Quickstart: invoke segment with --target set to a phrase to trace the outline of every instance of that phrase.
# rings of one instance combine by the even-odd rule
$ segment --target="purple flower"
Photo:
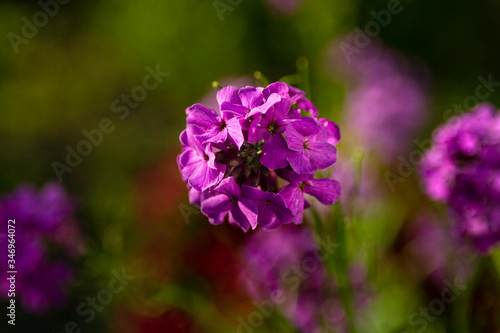
[[[242,130],[239,119],[237,118],[232,118],[230,114],[222,112],[222,116],[217,115],[215,111],[207,109],[201,104],[196,104],[186,110],[187,116],[187,125],[197,125],[206,131],[202,134],[196,136],[202,144],[211,143],[223,143],[228,139],[240,149],[244,141]]]
[[[340,184],[335,180],[327,178],[319,179],[314,179],[312,174],[296,174],[292,172],[289,179],[290,183],[281,190],[280,194],[285,200],[287,206],[295,216],[294,223],[298,224],[302,223],[303,212],[305,205],[304,193],[308,194],[316,198],[323,204],[330,205],[339,199],[340,195]]]
[[[323,129],[314,118],[305,117],[298,120],[292,121],[285,132],[288,142],[288,146],[292,151],[291,155],[287,158],[293,170],[300,174],[308,174],[331,166],[337,160],[337,152],[336,148],[325,140]]]
[[[229,214],[229,221],[232,225],[239,226],[242,230],[247,231],[251,228],[255,229],[257,225],[257,214],[258,210],[253,201],[242,196],[242,191],[231,176],[223,180],[214,190],[217,194],[203,201],[201,208],[202,213],[209,217],[211,223],[215,225],[221,224],[224,220],[225,216]]]
[[[469,239],[480,252],[487,253],[500,242],[500,114],[496,112],[495,107],[489,104],[481,104],[469,113],[453,118],[447,123],[436,130],[433,136],[434,144],[421,161],[421,171],[422,181],[426,192],[431,198],[446,203],[456,220],[456,228],[463,239]]]
[[[202,191],[218,183],[222,180],[226,166],[215,162],[215,154],[210,143],[206,144],[202,144],[197,136],[204,134],[203,129],[194,125],[188,125],[186,130],[181,133],[181,141],[185,147],[185,150],[177,159],[184,180],[191,186],[197,190]]]
[[[3,197],[0,201],[0,217],[1,221],[15,220],[15,237],[5,237],[0,252],[5,259],[0,261],[0,268],[3,274],[10,270],[17,270],[16,281],[16,295],[18,294],[24,309],[41,315],[52,308],[60,307],[66,299],[65,290],[69,285],[73,277],[72,269],[65,260],[55,258],[52,254],[54,250],[74,257],[80,255],[82,250],[82,242],[73,217],[75,211],[73,201],[58,183],[48,183],[38,193],[32,186],[24,185],[19,187],[12,193]],[[10,242],[15,245],[15,269],[6,266],[13,263],[7,262],[7,246]],[[6,297],[9,289],[9,282],[4,275],[0,282],[1,297]],[[51,252],[46,248],[46,244],[50,244]]]
[[[271,169],[285,168],[288,164],[287,158],[289,155],[289,150],[285,139],[282,134],[286,130],[285,118],[291,106],[290,100],[284,100],[277,103],[264,114],[252,121],[249,131],[248,140],[249,143],[257,143],[263,140],[262,156],[260,160],[261,164]]]
[[[249,293],[259,301],[274,301],[273,297],[280,294],[280,301],[276,303],[278,308],[299,332],[322,332],[321,328],[323,323],[336,332],[347,332],[347,318],[339,296],[340,292],[334,280],[332,280],[323,264],[330,252],[318,244],[312,230],[290,225],[286,225],[279,229],[269,232],[257,231],[250,236],[244,245],[241,256],[243,267],[241,279],[246,286]],[[349,280],[353,298],[353,308],[357,315],[367,304],[371,293],[367,285],[365,273],[363,267],[353,264],[349,270]]]
[[[200,104],[195,104],[187,109],[187,126],[180,136],[182,151],[177,160],[182,179],[188,184],[190,202],[202,208],[202,213],[209,217],[209,222],[216,225],[226,220],[246,231],[260,225],[266,229],[273,229],[290,222],[301,223],[303,210],[310,204],[303,198],[303,192],[316,196],[322,203],[331,204],[338,198],[338,183],[330,179],[314,180],[314,172],[328,167],[335,163],[337,150],[334,145],[340,141],[340,130],[334,122],[326,119],[318,119],[318,110],[305,96],[305,92],[278,81],[265,88],[247,86],[240,89],[230,86],[221,89],[217,94],[217,101],[220,110],[211,110]],[[302,179],[294,191],[288,189],[284,192],[279,190],[287,187],[286,182],[294,182],[296,177]],[[317,187],[325,193],[318,193]],[[296,174],[305,175],[301,178]]]
[[[425,66],[410,60],[396,51],[390,49],[381,42],[375,39],[370,41],[369,45],[360,50],[354,47],[355,43],[352,34],[334,46],[337,53],[335,61],[340,71],[344,72],[349,81],[345,110],[345,124],[356,134],[355,141],[364,148],[374,152],[386,162],[391,162],[411,147],[412,142],[428,118],[428,72]]]
[[[401,234],[402,241],[405,245],[401,252],[405,260],[404,267],[410,271],[412,276],[423,279],[426,278],[439,288],[445,287],[444,281],[454,279],[458,277],[461,281],[467,281],[472,277],[476,267],[477,259],[473,252],[465,246],[457,241],[450,233],[447,226],[441,221],[431,214],[420,214],[403,227]]]
[[[294,216],[287,207],[282,196],[274,193],[264,191],[247,185],[243,185],[243,192],[245,197],[253,200],[256,204],[258,208],[258,224],[263,226],[264,229],[273,229],[278,227],[282,224],[291,222]]]

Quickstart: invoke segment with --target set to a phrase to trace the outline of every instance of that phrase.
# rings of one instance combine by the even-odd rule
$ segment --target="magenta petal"
[[[198,135],[197,138],[203,143],[223,143],[226,141],[227,137],[228,134],[226,129],[222,130],[221,131],[219,127],[215,127],[201,135]]]
[[[235,117],[226,121],[227,131],[230,138],[233,143],[240,149],[244,142],[244,137],[239,119]]]
[[[289,156],[287,158],[290,163],[291,166],[294,171],[299,174],[309,174],[314,172],[318,169],[312,164],[308,151],[296,151],[298,152],[294,152]]]
[[[286,207],[286,203],[281,195],[276,195],[276,199],[274,200],[272,205],[271,208],[276,215],[279,219],[281,223],[287,223],[291,222],[294,217],[294,215],[292,214],[290,209]]]
[[[280,226],[281,224],[276,215],[272,209],[270,204],[264,204],[259,206],[258,211],[258,224],[265,227],[268,227],[267,230],[274,229]]]
[[[197,169],[192,174],[188,181],[189,185],[190,185],[197,190],[203,191],[216,184],[220,182],[223,178],[226,167],[225,165],[217,164],[217,169],[210,168],[208,164],[203,160],[199,165]]]
[[[341,138],[340,129],[338,125],[332,121],[327,119],[322,118],[318,120],[320,126],[325,136],[325,141],[330,144],[335,145],[339,142]]]
[[[247,107],[240,105],[235,104],[231,104],[227,102],[223,102],[221,106],[221,111],[224,113],[232,113],[237,116],[246,116],[249,110]]]
[[[186,110],[187,116],[186,121],[187,119],[187,124],[192,125],[197,125],[206,128],[210,128],[217,125],[219,123],[218,118],[220,119],[215,112],[215,111],[207,109],[206,107],[201,104],[195,104]]]
[[[225,216],[230,210],[234,208],[235,204],[230,197],[220,194],[215,196],[208,198],[204,200],[201,206],[201,212],[207,216],[213,219],[213,224],[219,224],[223,222]]]
[[[238,96],[238,88],[237,88],[233,86],[228,86],[221,89],[217,92],[217,100],[220,107],[221,107],[224,102],[226,102],[230,104],[241,104],[240,98]]]
[[[247,232],[250,228],[254,229],[257,225],[257,217],[258,211],[254,204],[250,200],[242,198],[241,197],[241,201],[238,201],[238,204],[230,211],[229,216],[229,220],[230,224],[240,227],[243,231]]]
[[[202,159],[197,155],[195,151],[190,149],[182,153],[182,154],[178,155],[177,160],[183,181],[187,182],[188,180],[198,167]]]
[[[260,160],[261,164],[271,169],[285,168],[288,164],[287,157],[291,154],[286,141],[281,134],[273,134],[267,138],[264,142],[263,149],[263,154]]]
[[[288,85],[290,100],[291,98],[292,103],[296,102],[304,96],[307,94],[303,91],[299,89],[292,86]]]
[[[238,206],[240,210],[244,213],[248,220],[253,230],[254,229],[255,229],[257,225],[257,215],[258,211],[257,208],[253,202],[254,201],[244,198],[240,198],[238,202]]]
[[[297,105],[300,109],[308,112],[315,118],[319,117],[318,116],[318,111],[316,107],[310,102],[310,100],[304,97],[303,97],[298,100]]]
[[[255,200],[263,201],[268,199],[268,192],[263,191],[255,187],[243,184],[242,189],[243,197],[250,199]]]
[[[322,203],[326,205],[331,205],[339,199],[341,190],[339,182],[335,180],[328,178],[324,178],[322,179],[315,179],[308,181],[306,186],[304,188],[304,192],[315,197]]]
[[[312,163],[316,169],[323,169],[328,167],[335,163],[337,159],[337,148],[325,142],[312,142],[308,142],[308,147],[307,152]]]
[[[297,215],[302,207],[303,212],[304,200],[304,196],[300,188],[291,185],[287,185],[278,193],[283,199],[285,203],[287,208],[293,213],[291,214]]]
[[[226,195],[233,198],[240,198],[241,196],[241,189],[238,184],[237,185],[233,177],[229,177],[220,182],[222,183],[220,183],[214,190],[218,193]]]
[[[236,208],[229,212],[229,223],[234,226],[240,227],[244,232],[246,232],[250,229],[250,225],[247,218],[246,217],[241,211],[239,208]]]
[[[289,93],[288,85],[282,82],[276,82],[269,85],[265,88],[263,92],[265,98],[268,98],[271,94],[275,93],[282,97],[288,98],[288,91]]]
[[[261,105],[251,109],[251,110],[246,117],[248,118],[257,114],[265,114],[269,109],[270,108],[281,100],[281,97],[277,94],[272,94],[267,100],[264,104]]]
[[[250,143],[254,143],[259,142],[270,136],[270,132],[268,131],[267,126],[269,125],[269,121],[260,117],[253,120],[250,125],[248,136],[248,142]]]
[[[297,131],[290,125],[289,125],[285,131],[285,135],[287,139],[287,145],[291,150],[298,151],[303,151],[304,149],[304,144],[307,140],[306,138]]]
[[[302,117],[302,118],[295,120],[290,121],[290,125],[287,127],[294,130],[303,137],[307,139],[308,138],[314,134],[315,134],[318,129],[318,124],[315,119],[314,119],[310,117]]]
[[[190,188],[189,193],[189,202],[193,205],[199,206],[200,208],[201,204],[202,192],[198,191],[193,188]]]
[[[200,140],[198,136],[199,136],[206,132],[200,127],[196,125],[188,125],[186,129],[182,135],[181,133],[182,140],[186,143],[186,147],[189,147],[196,151],[197,155],[203,156],[205,150],[205,146]]]
[[[248,108],[249,109],[251,109],[260,105],[263,99],[263,95],[261,89],[256,88],[252,87],[244,87],[239,90],[239,97],[241,100],[242,105]]]
[[[272,115],[272,119],[279,123],[282,123],[285,118],[290,110],[291,104],[290,100],[286,99],[282,99],[275,104],[272,109],[273,111]],[[266,116],[267,118],[267,113]]]

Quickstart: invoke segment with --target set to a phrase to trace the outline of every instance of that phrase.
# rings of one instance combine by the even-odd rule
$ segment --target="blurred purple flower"
[[[190,191],[190,202],[202,208],[202,213],[209,217],[209,222],[216,225],[226,221],[246,231],[260,226],[265,229],[273,229],[290,222],[301,223],[303,210],[308,207],[303,192],[313,195],[324,204],[332,205],[340,196],[340,187],[334,179],[314,179],[314,172],[328,167],[335,163],[337,150],[334,145],[340,141],[340,130],[333,121],[318,118],[318,110],[305,96],[305,92],[281,82],[276,82],[265,88],[245,87],[239,89],[233,86],[224,87],[217,93],[218,111],[208,109],[200,103],[186,109],[187,127],[181,134],[182,153],[176,157],[180,172]],[[293,184],[294,190],[286,186],[286,182]],[[280,191],[279,184],[285,192]]]
[[[413,139],[425,123],[428,116],[427,101],[428,97],[427,88],[429,77],[428,70],[422,65],[409,60],[401,54],[383,45],[381,41],[374,39],[365,48],[356,48],[357,52],[350,54],[343,54],[337,50],[342,50],[342,43],[347,43],[355,45],[352,41],[353,36],[349,36],[339,43],[333,44],[336,51],[334,58],[338,70],[343,72],[350,80],[351,85],[348,90],[345,109],[346,115],[345,123],[355,134],[357,139],[362,146],[375,152],[387,162],[391,162],[400,154],[411,147]]]
[[[64,290],[69,284],[72,278],[72,268],[62,260],[53,258],[46,247],[47,243],[52,247],[73,256],[81,255],[83,244],[74,219],[75,207],[73,200],[68,196],[63,188],[58,183],[48,183],[37,193],[36,189],[28,185],[19,186],[12,194],[3,197],[0,201],[0,217],[1,221],[15,220],[15,231],[14,242],[15,247],[16,293],[25,309],[34,313],[42,314],[55,307],[60,307],[66,298]],[[7,245],[11,241],[11,237],[5,237],[2,246],[1,252],[5,260],[0,261],[0,267],[2,274],[13,269],[8,269],[7,252]],[[0,283],[1,297],[6,297],[9,289],[9,284],[5,276]]]
[[[429,214],[422,214],[403,227],[402,238],[405,245],[402,251],[405,257],[404,266],[410,270],[412,276],[422,279],[427,278],[438,288],[443,288],[445,280],[452,280],[457,278],[461,281],[466,281],[472,277],[474,270],[474,260],[471,252],[454,238],[450,234],[449,230],[435,217]]]
[[[500,242],[500,115],[494,106],[486,103],[479,105],[470,112],[461,116],[454,117],[447,123],[438,128],[433,134],[434,144],[424,156],[421,163],[421,177],[426,192],[433,199],[446,203],[457,220],[457,230],[461,237],[471,240],[474,246],[482,253],[487,253]]]
[[[347,326],[346,317],[343,306],[339,298],[339,291],[335,283],[329,276],[323,264],[324,259],[331,254],[328,249],[320,247],[310,229],[300,228],[292,225],[288,225],[271,232],[257,232],[251,235],[244,247],[242,253],[242,261],[244,265],[242,279],[252,297],[256,298],[259,302],[268,301],[275,302],[279,309],[300,332],[321,332],[322,323],[326,324],[337,332],[347,332]],[[367,305],[370,296],[363,268],[357,265],[351,265],[349,279],[353,297],[354,307],[357,313]],[[279,298],[279,303],[275,298]]]

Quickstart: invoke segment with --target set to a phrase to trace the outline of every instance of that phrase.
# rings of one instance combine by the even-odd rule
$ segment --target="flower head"
[[[304,193],[311,194],[324,204],[333,204],[339,197],[340,187],[334,179],[314,179],[315,171],[327,168],[336,162],[336,145],[340,139],[340,130],[333,121],[318,118],[318,110],[305,96],[305,92],[281,82],[276,82],[265,88],[247,86],[240,89],[230,86],[222,88],[217,94],[218,110],[211,110],[200,104],[196,104],[186,109],[187,126],[180,136],[182,151],[177,160],[182,177],[190,190],[190,202],[199,206],[212,224],[220,224],[226,220],[245,231],[261,226],[266,229],[273,229],[290,222],[301,223],[303,210],[310,204],[304,199]]]
[[[487,104],[481,104],[469,113],[453,118],[446,124],[437,129],[434,134],[434,144],[422,159],[421,168],[422,181],[426,192],[431,198],[446,203],[456,217],[458,222],[457,226],[459,234],[464,238],[470,239],[477,249],[481,252],[487,252],[495,245],[500,242],[500,114],[495,112],[494,106]]]

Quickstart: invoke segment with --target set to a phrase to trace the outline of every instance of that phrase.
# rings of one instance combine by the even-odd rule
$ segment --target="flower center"
[[[269,124],[267,128],[267,130],[271,133],[275,133],[277,129],[277,127],[275,123],[273,122]]]
[[[224,121],[223,119],[219,126],[220,128],[220,130],[224,130],[226,127],[225,119]]]

